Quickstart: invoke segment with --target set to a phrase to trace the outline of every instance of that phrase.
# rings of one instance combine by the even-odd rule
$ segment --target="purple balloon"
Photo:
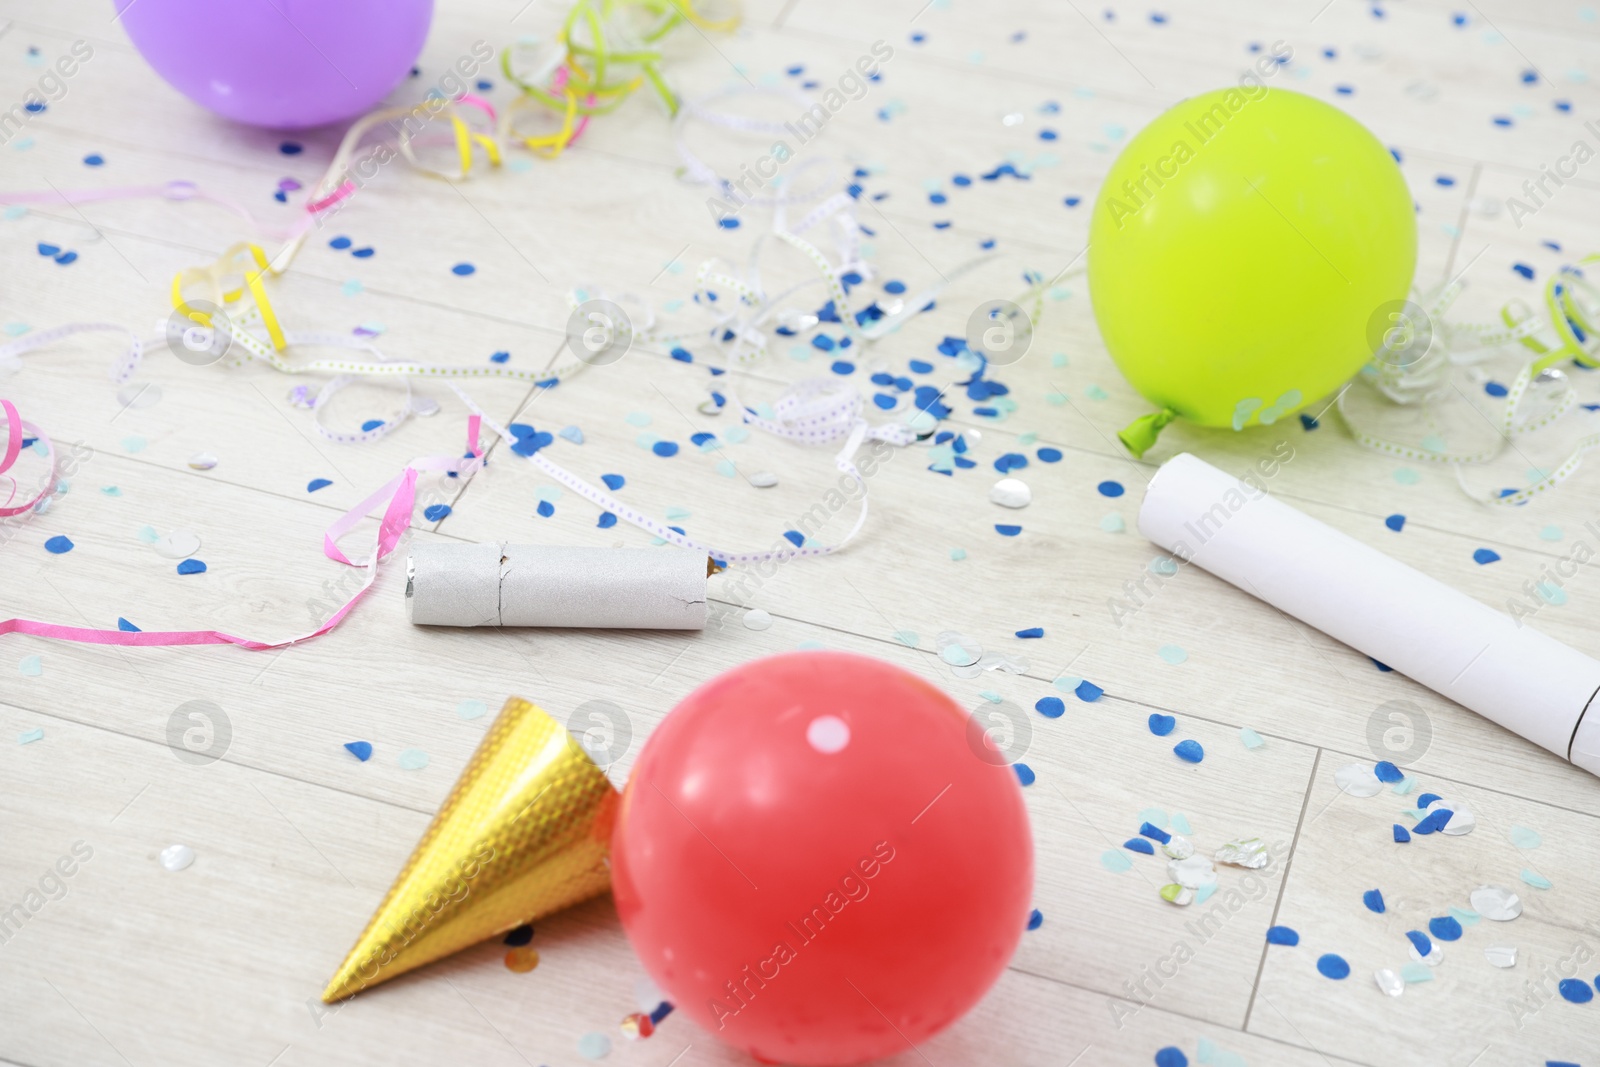
[[[407,76],[423,46],[432,16],[433,0],[114,0],[119,19],[139,52],[165,80],[196,103],[235,121],[268,128],[299,129],[348,120],[372,108]]]

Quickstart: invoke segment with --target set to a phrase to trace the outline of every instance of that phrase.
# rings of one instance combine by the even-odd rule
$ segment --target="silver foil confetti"
[[[1431,967],[1436,967],[1443,961],[1443,954],[1442,949],[1438,943],[1434,941],[1431,945],[1429,954],[1425,957],[1419,953],[1414,945],[1410,945],[1408,950],[1412,959],[1423,963]]]
[[[1252,869],[1261,869],[1269,864],[1271,856],[1263,839],[1256,837],[1246,839],[1237,839],[1229,842],[1218,848],[1213,856],[1216,862]]]
[[[1174,860],[1185,860],[1190,858],[1195,852],[1193,843],[1183,836],[1174,834],[1169,840],[1161,845],[1162,851],[1170,858]]]
[[[1384,968],[1375,972],[1374,978],[1380,990],[1389,997],[1399,997],[1404,992],[1405,984],[1402,978],[1392,969]]]
[[[1517,961],[1518,949],[1514,946],[1489,946],[1484,949],[1484,956],[1490,964],[1498,968],[1507,969],[1515,967]]]

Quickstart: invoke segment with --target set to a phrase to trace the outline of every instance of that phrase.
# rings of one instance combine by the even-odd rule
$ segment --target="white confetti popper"
[[[1137,519],[1140,533],[1181,560],[1195,564],[1269,604],[1587,770],[1600,776],[1600,709],[1586,714],[1600,695],[1600,662],[1271,497],[1265,492],[1185,452],[1162,464],[1147,490]]]
[[[523,627],[704,629],[707,615],[707,578],[714,568],[705,554],[677,548],[608,548],[511,545],[495,542],[479,544],[441,543],[414,545],[408,560],[405,598],[409,617],[416,625]]]

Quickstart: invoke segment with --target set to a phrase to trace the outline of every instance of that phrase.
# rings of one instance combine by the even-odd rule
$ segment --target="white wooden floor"
[[[715,578],[716,621],[701,634],[416,631],[405,621],[396,567],[333,634],[280,655],[225,648],[122,650],[0,638],[0,910],[25,903],[60,857],[93,852],[0,948],[0,1059],[21,1065],[577,1064],[582,1034],[611,1036],[610,1063],[660,1066],[747,1063],[677,1014],[638,1044],[618,1030],[641,974],[606,898],[538,925],[539,968],[512,974],[489,943],[325,1014],[315,1000],[490,722],[458,711],[520,693],[564,718],[587,699],[610,699],[631,716],[633,747],[613,769],[621,782],[651,727],[690,689],[734,663],[804,645],[863,651],[925,674],[972,708],[986,689],[1027,710],[1040,927],[1025,935],[1013,966],[971,1017],[893,1064],[1150,1064],[1168,1046],[1195,1063],[1505,1065],[1600,1062],[1600,1008],[1555,997],[1555,978],[1600,972],[1600,782],[1190,568],[1119,627],[1106,605],[1158,555],[1131,527],[1151,465],[1183,448],[1240,471],[1285,439],[1294,450],[1271,489],[1314,515],[1498,607],[1595,531],[1600,463],[1527,508],[1486,510],[1465,499],[1448,474],[1360,451],[1334,416],[1233,435],[1173,425],[1145,464],[1127,460],[1113,432],[1147,407],[1108,362],[1080,284],[1049,306],[1028,358],[998,371],[1016,410],[986,418],[957,390],[949,427],[968,434],[977,468],[936,475],[919,449],[897,453],[873,479],[867,532],[841,556],[790,564],[738,605]],[[996,262],[953,283],[934,310],[862,355],[855,379],[936,355],[981,300],[1015,294],[1023,271],[1059,272],[1083,249],[1096,182],[1125,138],[1177,98],[1236,80],[1257,44],[1293,47],[1283,83],[1342,105],[1398,150],[1419,208],[1420,284],[1465,274],[1482,318],[1600,243],[1600,170],[1584,170],[1519,229],[1498,204],[1568,150],[1599,110],[1596,8],[1558,0],[1027,3],[756,0],[736,35],[675,35],[667,71],[692,96],[732,85],[831,81],[879,38],[895,48],[882,77],[807,149],[871,170],[861,212],[881,279],[919,289],[995,240]],[[0,548],[0,617],[284,637],[310,627],[307,606],[344,570],[321,555],[321,529],[416,456],[460,452],[464,407],[436,382],[421,386],[444,410],[369,446],[328,444],[287,397],[295,381],[264,368],[195,368],[153,351],[138,379],[159,387],[158,403],[124,408],[106,378],[115,342],[89,337],[25,356],[0,389],[60,443],[92,446],[66,494]],[[669,123],[644,97],[599,120],[564,158],[475,173],[456,192],[394,164],[362,192],[271,291],[291,330],[379,325],[389,355],[541,369],[557,354],[572,286],[597,285],[682,301],[708,255],[742,258],[766,219],[752,208],[737,231],[710,224],[703,189],[680,182]],[[340,131],[306,134],[295,157],[273,135],[225,125],[167,89],[132,50],[105,0],[0,0],[0,103],[11,104],[80,37],[95,49],[59,99],[0,151],[0,189],[17,190],[196,181],[282,223],[295,209],[271,199],[280,179],[317,177]],[[825,454],[755,436],[710,454],[688,447],[688,434],[729,425],[694,413],[709,384],[703,368],[634,356],[552,389],[521,417],[542,429],[581,426],[584,444],[558,439],[547,454],[587,477],[622,472],[629,502],[725,546],[765,548],[835,479]],[[32,210],[0,220],[0,324],[9,333],[89,319],[148,329],[166,313],[170,277],[254,233],[214,206],[145,200]],[[567,493],[536,515],[546,478],[502,449],[424,537],[596,545],[649,543],[634,527],[596,530],[596,509]],[[1258,834],[1284,851],[1258,882],[1226,868],[1212,902],[1180,910],[1157,897],[1161,866],[1130,852],[1131,871],[1102,866],[1152,811],[1187,820],[1201,849]],[[477,38],[499,47],[560,18],[552,0],[443,1],[416,80],[395,95],[410,101]],[[1405,938],[1486,882],[1517,888],[1527,909],[1513,924],[1470,924],[1428,981],[1387,999],[1370,976],[1411,962]],[[1348,797],[1332,783],[1339,766],[1377,759],[1368,728],[1388,700],[1414,701],[1430,734],[1411,796]],[[1585,566],[1536,625],[1582,649],[1600,652],[1600,579]],[[1389,827],[1424,789],[1468,803],[1479,821],[1472,834],[1393,845]],[[169,721],[193,699],[219,705],[230,729],[219,760],[196,766],[169,747]],[[1028,660],[1027,674],[958,679],[932,649],[946,629]],[[1066,458],[1022,470],[1035,502],[1014,514],[987,502],[997,456],[1049,446]],[[767,402],[829,361],[793,359],[785,341],[740,384],[744,399]],[[138,536],[143,528],[196,531],[207,573],[182,578]],[[364,385],[341,395],[329,417],[347,428],[393,409],[393,393]],[[698,128],[695,148],[731,171],[767,146]],[[469,382],[475,400],[504,421],[529,399],[528,386]],[[639,416],[684,450],[667,460],[637,446]],[[717,474],[722,459],[779,475],[774,490]],[[1062,675],[1091,679],[1106,695],[1089,704],[1053,686]],[[954,186],[1009,159],[1032,176]],[[178,842],[197,853],[188,870],[165,871],[156,856]],[[1325,951],[1347,958],[1352,977],[1335,983],[1314,968]],[[336,232],[376,251],[366,260],[327,247]],[[1515,969],[1490,967],[1483,948],[1516,945]],[[1199,766],[1170,754],[1180,736],[1205,745]],[[1271,924],[1296,928],[1298,947],[1267,947]],[[1150,734],[1152,710],[1178,717],[1172,739]],[[40,241],[80,253],[65,267],[37,253]],[[1051,693],[1068,700],[1058,720],[1030,710]],[[742,626],[745,606],[772,613],[770,630]],[[1383,916],[1361,905],[1373,887],[1388,900]],[[77,544],[62,556],[42,548],[56,534]],[[371,741],[365,764],[341,746]]]

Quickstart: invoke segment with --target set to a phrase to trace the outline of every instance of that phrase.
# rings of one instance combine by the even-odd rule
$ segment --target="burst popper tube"
[[[1600,662],[1321,522],[1187,453],[1165,462],[1151,482],[1139,511],[1138,530],[1153,543],[1592,773],[1600,775],[1600,710],[1590,711],[1600,693]]]
[[[668,629],[703,629],[706,623],[708,574],[716,568],[705,554],[677,548],[608,548],[511,545],[495,542],[480,544],[440,543],[414,546],[407,567],[406,600],[409,617],[416,625]]]

